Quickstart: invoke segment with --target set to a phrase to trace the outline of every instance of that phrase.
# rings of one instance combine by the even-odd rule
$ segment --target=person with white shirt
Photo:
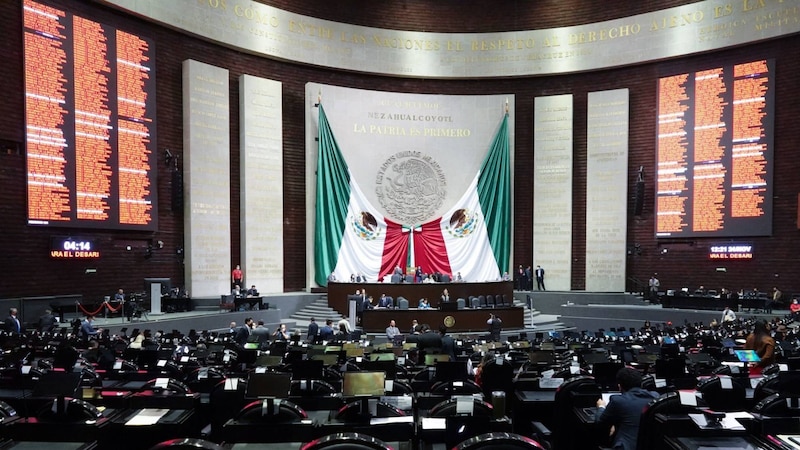
[[[721,321],[723,324],[728,323],[734,322],[736,320],[736,316],[735,311],[731,310],[729,306],[726,306],[723,312]]]

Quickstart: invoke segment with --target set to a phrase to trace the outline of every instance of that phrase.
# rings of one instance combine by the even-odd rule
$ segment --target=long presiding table
[[[501,318],[503,329],[524,328],[524,307],[501,307],[499,308],[467,308],[455,311],[441,311],[437,309],[420,309],[414,308],[406,310],[394,309],[375,309],[364,311],[362,319],[362,328],[368,332],[384,332],[390,321],[394,319],[398,327],[404,335],[409,332],[412,320],[416,319],[421,324],[428,324],[435,330],[444,323],[445,317],[452,316],[456,323],[447,330],[455,332],[484,332],[488,331],[487,321],[492,313]]]
[[[492,295],[505,295],[510,305],[513,300],[513,281],[498,281],[496,282],[422,283],[344,283],[332,282],[328,284],[328,305],[344,316],[349,315],[347,297],[357,291],[366,289],[367,295],[372,295],[376,306],[382,293],[394,298],[396,304],[397,299],[402,296],[409,300],[409,306],[413,307],[417,306],[419,299],[424,298],[428,299],[432,308],[437,308],[443,289],[448,289],[451,301],[455,302],[458,298],[464,298],[469,307],[469,296]]]

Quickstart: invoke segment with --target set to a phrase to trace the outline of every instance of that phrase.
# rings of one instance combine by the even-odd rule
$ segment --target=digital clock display
[[[94,239],[78,237],[67,237],[60,236],[51,238],[50,257],[56,259],[91,259],[100,257],[100,252],[96,247]]]

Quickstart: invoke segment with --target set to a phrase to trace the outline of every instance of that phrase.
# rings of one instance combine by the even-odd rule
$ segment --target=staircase
[[[535,309],[530,310],[526,309],[525,312],[524,328],[527,330],[532,330],[536,332],[558,331],[571,330],[572,328],[559,321],[560,316],[549,314],[543,314],[539,311]],[[513,301],[513,306],[526,308],[526,307],[525,301],[514,296]],[[534,327],[530,327],[532,323]]]
[[[322,295],[312,303],[291,315],[291,320],[295,321],[295,327],[306,331],[311,318],[313,317],[320,326],[324,326],[326,319],[331,319],[335,323],[342,318],[342,315],[328,306],[327,295]]]

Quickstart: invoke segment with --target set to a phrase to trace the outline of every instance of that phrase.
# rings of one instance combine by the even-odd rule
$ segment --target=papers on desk
[[[403,423],[413,423],[415,417],[411,416],[401,416],[399,417],[372,418],[370,421],[370,425],[392,424]]]
[[[541,378],[539,381],[539,385],[540,389],[556,389],[560,387],[564,380],[564,378]]]
[[[737,414],[726,414],[724,418],[720,421],[719,425],[709,425],[704,414],[700,414],[690,413],[689,416],[696,425],[701,429],[707,429],[712,428],[716,429],[735,430],[743,431],[746,429],[736,419],[743,416],[737,416]],[[752,417],[749,412],[747,416]]]
[[[171,410],[167,409],[151,409],[147,408],[142,410],[124,424],[127,426],[147,426],[154,425],[165,415]]]
[[[421,425],[423,430],[446,430],[446,418],[423,417]]]
[[[800,435],[777,435],[777,438],[785,445],[795,450],[800,450]]]

